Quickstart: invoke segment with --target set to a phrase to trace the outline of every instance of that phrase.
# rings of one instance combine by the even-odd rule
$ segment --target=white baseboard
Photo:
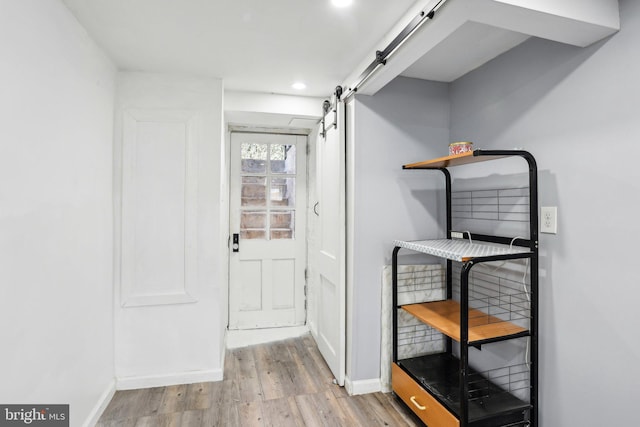
[[[223,381],[223,368],[210,370],[187,372],[161,375],[141,376],[117,378],[116,390],[126,390],[155,387],[204,382]]]
[[[116,391],[116,381],[114,378],[109,384],[103,393],[85,421],[82,425],[84,427],[92,427],[96,425],[99,419],[109,404],[113,397]]]
[[[226,347],[230,349],[276,341],[299,337],[309,332],[309,327],[305,325],[301,326],[272,328],[245,330],[228,330],[226,336]]]
[[[348,376],[345,380],[345,389],[349,395],[357,395],[373,393],[381,391],[381,382],[379,378],[366,380],[360,380],[352,381]]]
[[[223,372],[223,377],[224,375],[225,363],[226,356],[227,350],[226,352],[227,347],[228,335],[228,330],[226,329],[225,328],[222,343],[222,348],[220,352],[221,353],[220,366]]]

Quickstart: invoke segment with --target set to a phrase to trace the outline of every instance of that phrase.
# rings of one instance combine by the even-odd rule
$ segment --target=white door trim
[[[353,96],[344,101],[345,115],[345,147],[346,151],[345,158],[345,173],[346,195],[345,199],[346,237],[346,281],[345,285],[346,291],[346,323],[345,328],[347,337],[353,337],[353,320],[354,306],[353,289],[355,281],[353,273],[354,257],[353,243],[355,238],[355,196],[355,152],[355,104]],[[352,373],[351,369],[353,357],[353,339],[346,339],[345,370],[345,386],[349,394],[360,394],[356,392],[359,387],[352,386],[347,386],[347,384],[353,384],[350,377]]]

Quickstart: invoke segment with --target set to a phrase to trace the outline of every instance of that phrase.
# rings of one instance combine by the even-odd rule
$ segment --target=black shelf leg
[[[396,246],[393,251],[392,258],[392,302],[393,306],[392,321],[392,335],[393,339],[392,348],[393,346],[392,355],[392,359],[394,363],[398,363],[398,350],[397,346],[398,338],[397,339],[398,309],[397,292],[398,280],[397,276],[398,270],[398,253],[401,248]]]
[[[468,330],[469,318],[468,320],[469,306],[468,299],[469,293],[468,289],[469,279],[469,274],[473,264],[471,261],[463,264],[461,272],[460,295],[460,371],[460,427],[468,427],[469,419],[469,407],[468,403],[469,393],[468,375],[469,367],[468,338]]]

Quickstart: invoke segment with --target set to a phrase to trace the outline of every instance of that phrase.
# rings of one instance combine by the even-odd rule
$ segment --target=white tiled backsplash
[[[440,264],[430,264],[428,265],[398,265],[398,304],[402,305],[420,302],[443,300],[446,296],[446,268]],[[398,355],[400,359],[444,351],[445,341],[443,335],[403,310],[398,309]],[[382,320],[381,375],[382,390],[386,392],[391,390],[390,372],[392,359],[392,274],[392,266],[385,266],[383,270]]]
[[[439,332],[418,320],[413,316],[403,310],[399,310],[398,315],[398,355],[399,359],[403,359],[420,355],[444,351],[444,346],[443,335]]]

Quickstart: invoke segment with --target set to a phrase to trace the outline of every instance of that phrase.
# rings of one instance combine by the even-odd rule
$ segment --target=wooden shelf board
[[[406,305],[402,306],[403,309],[425,323],[455,340],[460,342],[460,304],[456,301],[450,300],[432,302]],[[473,309],[469,309],[469,330],[468,337],[469,343],[500,338],[527,332],[527,329],[487,314],[479,310]]]
[[[425,161],[403,165],[403,169],[438,169],[481,162],[503,158],[509,156],[503,155],[474,155],[473,151],[442,157]]]

